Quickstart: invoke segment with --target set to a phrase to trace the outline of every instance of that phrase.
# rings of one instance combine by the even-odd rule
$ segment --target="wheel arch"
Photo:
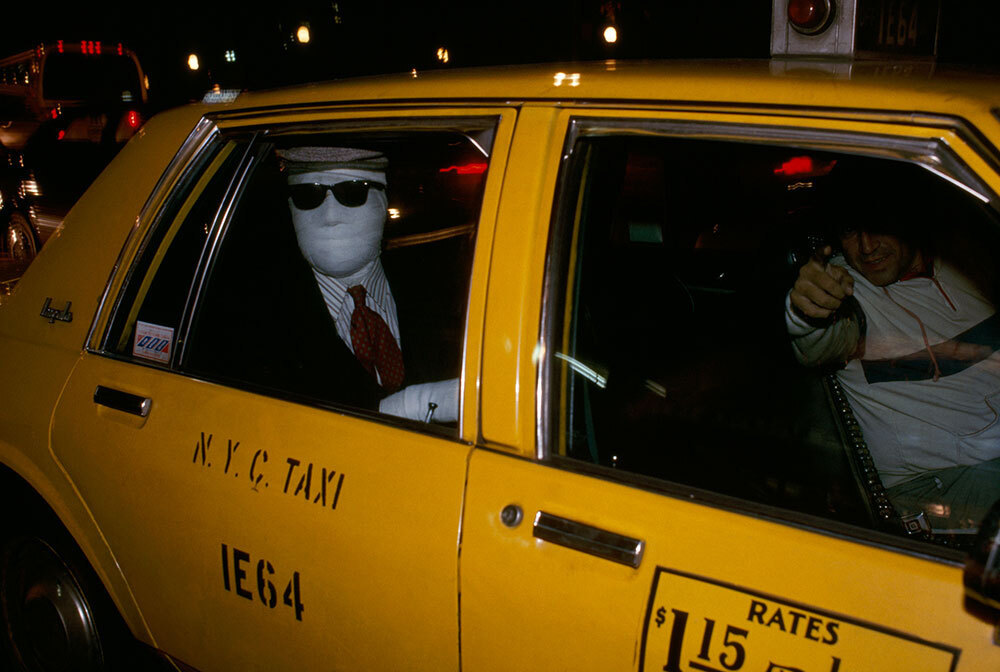
[[[97,598],[105,600],[137,640],[155,646],[145,621],[135,601],[129,586],[95,522],[83,506],[79,506],[80,515],[72,515],[71,506],[60,506],[55,502],[51,503],[41,492],[43,485],[37,487],[23,475],[7,464],[0,462],[0,511],[16,513],[17,524],[8,522],[16,516],[6,515],[0,518],[0,541],[10,534],[25,530],[45,530],[58,536],[58,541],[69,548],[83,571],[88,572],[95,588],[103,592]]]

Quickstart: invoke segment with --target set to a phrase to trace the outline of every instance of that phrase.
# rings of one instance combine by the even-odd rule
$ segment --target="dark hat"
[[[388,160],[381,152],[365,149],[342,147],[296,147],[275,151],[288,175],[348,168],[378,171],[385,171],[388,165]]]

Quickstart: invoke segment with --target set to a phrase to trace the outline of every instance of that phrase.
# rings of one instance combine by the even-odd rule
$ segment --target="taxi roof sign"
[[[798,57],[805,56],[868,59],[931,59],[936,56],[941,2],[936,0],[773,0],[771,54],[776,57],[791,56]]]

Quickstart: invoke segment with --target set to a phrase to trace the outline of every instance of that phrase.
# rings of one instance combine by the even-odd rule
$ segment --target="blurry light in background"
[[[613,26],[609,26],[605,28],[603,34],[604,40],[608,43],[613,43],[617,42],[618,36],[616,28]]]
[[[230,49],[231,50],[226,50],[224,55],[226,62],[232,63],[236,61],[236,56],[235,51]]]
[[[396,208],[388,208],[388,215],[389,219],[399,219],[401,216],[400,210]]]
[[[298,27],[296,34],[296,37],[299,42],[304,44],[310,42],[310,28],[305,24],[303,24]]]
[[[22,180],[19,186],[19,195],[23,198],[30,196],[41,196],[41,190],[33,174],[27,179]]]
[[[485,163],[467,163],[469,164],[457,165],[453,165],[449,167],[439,169],[440,174],[454,171],[458,175],[481,174],[485,173],[489,165]]]
[[[197,55],[193,53],[188,55],[187,63],[188,67],[193,71],[200,69],[200,64],[199,59]]]
[[[443,63],[448,63],[450,58],[448,50],[442,47],[437,49],[437,59]]]

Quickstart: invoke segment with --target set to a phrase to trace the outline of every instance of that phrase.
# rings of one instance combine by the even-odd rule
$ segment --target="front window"
[[[577,159],[567,175],[556,278],[552,282],[549,394],[550,452],[571,459],[801,513],[957,545],[966,543],[992,502],[1000,497],[1000,331],[994,306],[997,229],[982,201],[921,167],[906,162],[784,146],[625,135],[581,138],[572,150]],[[807,292],[829,312],[805,314],[789,296]],[[821,292],[798,283],[804,265],[819,270]]]

